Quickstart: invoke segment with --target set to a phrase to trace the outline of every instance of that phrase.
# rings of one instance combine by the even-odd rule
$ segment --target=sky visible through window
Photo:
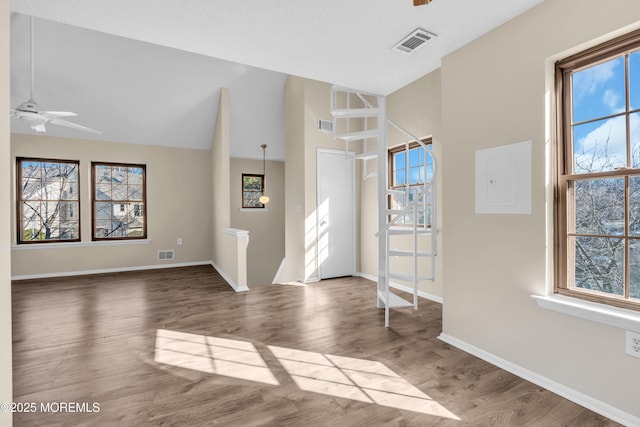
[[[607,171],[626,166],[626,119],[624,115],[612,116],[626,112],[625,79],[625,70],[624,57],[620,56],[592,67],[573,73],[572,90],[574,135],[575,173],[599,171]],[[629,55],[630,88],[629,99],[631,110],[640,108],[640,50]],[[640,113],[636,112],[630,115],[630,124],[632,155],[632,167],[640,167],[640,153],[633,154],[640,140]],[[594,162],[594,157],[601,158]]]

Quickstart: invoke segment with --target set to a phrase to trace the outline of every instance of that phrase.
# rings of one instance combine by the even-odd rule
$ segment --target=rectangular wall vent
[[[410,54],[423,45],[428,41],[436,37],[434,33],[418,28],[411,33],[394,46],[394,49],[406,54]]]
[[[322,131],[331,132],[333,131],[333,121],[328,120],[318,119],[318,130]]]
[[[158,260],[163,260],[161,261],[169,260],[173,260],[174,258],[174,251],[172,250],[162,250],[158,251]]]

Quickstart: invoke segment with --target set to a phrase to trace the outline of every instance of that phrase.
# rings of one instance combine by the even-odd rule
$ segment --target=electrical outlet
[[[182,238],[177,238],[177,245],[182,245],[183,241],[182,242]]]
[[[626,331],[626,351],[629,355],[640,358],[640,334],[630,331]]]

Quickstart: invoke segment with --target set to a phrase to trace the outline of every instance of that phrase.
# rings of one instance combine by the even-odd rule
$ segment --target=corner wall
[[[211,152],[211,161],[212,167],[211,171],[212,195],[211,203],[212,251],[212,261],[224,269],[224,265],[220,265],[225,249],[224,243],[225,239],[224,229],[230,227],[230,146],[229,93],[228,88],[221,88],[214,135]]]
[[[543,377],[555,384],[593,399],[606,410],[619,410],[640,420],[640,360],[626,355],[624,330],[540,309],[530,294],[545,294],[552,285],[547,278],[547,251],[552,249],[552,242],[546,240],[549,227],[547,212],[547,193],[545,148],[553,142],[551,120],[554,113],[547,109],[553,98],[553,61],[585,43],[592,45],[600,38],[629,25],[640,26],[640,3],[633,0],[618,0],[608,3],[592,0],[555,0],[545,2],[444,58],[442,64],[442,106],[443,198],[444,289],[443,326],[445,334],[521,369]],[[475,150],[525,141],[532,140],[532,215],[481,215],[474,212]]]

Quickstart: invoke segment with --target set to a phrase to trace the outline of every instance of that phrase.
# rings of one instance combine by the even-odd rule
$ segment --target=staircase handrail
[[[428,151],[430,156],[432,160],[433,170],[432,176],[435,177],[437,170],[437,161],[431,150],[427,150],[428,146],[423,142],[421,138],[417,137],[407,130],[392,120],[386,117],[387,122],[414,140],[426,151]],[[364,103],[367,108],[374,108],[369,101],[364,98],[360,93],[356,93],[359,99]]]

